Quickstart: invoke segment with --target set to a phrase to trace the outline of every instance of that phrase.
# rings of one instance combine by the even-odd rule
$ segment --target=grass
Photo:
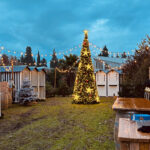
[[[13,107],[3,111],[4,115],[4,119],[0,119],[0,150],[114,150],[115,148],[113,140],[113,132],[114,120],[115,114],[111,108],[113,103],[113,98],[101,98],[101,103],[92,105],[83,105],[71,104],[72,98],[70,97],[56,97],[47,99],[46,102],[39,102],[38,104],[31,107],[19,106],[14,104]]]

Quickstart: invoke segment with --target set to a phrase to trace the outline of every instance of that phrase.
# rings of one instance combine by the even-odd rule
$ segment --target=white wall
[[[98,91],[99,96],[118,96],[119,88],[119,73],[115,71],[109,71],[108,73],[102,72],[104,71],[100,71],[96,73],[96,83]]]
[[[99,97],[100,96],[106,96],[106,73],[102,71],[100,71],[96,73],[96,83]]]
[[[113,95],[118,96],[119,88],[119,73],[115,71],[110,71],[110,73],[109,71],[107,75],[108,77],[108,96],[115,96]]]

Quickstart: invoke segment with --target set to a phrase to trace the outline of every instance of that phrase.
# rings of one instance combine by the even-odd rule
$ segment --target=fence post
[[[0,118],[2,116],[1,109],[1,92],[0,95]]]

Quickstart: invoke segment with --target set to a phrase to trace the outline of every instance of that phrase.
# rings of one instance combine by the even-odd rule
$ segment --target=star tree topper
[[[88,36],[88,30],[84,30],[85,36],[87,34]]]

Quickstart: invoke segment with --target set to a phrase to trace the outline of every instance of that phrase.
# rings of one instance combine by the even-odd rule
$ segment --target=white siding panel
[[[101,96],[106,96],[106,77],[107,77],[105,72],[101,71],[100,71],[96,73],[96,82],[98,91],[98,95]]]
[[[97,86],[98,91],[98,95],[101,96],[106,96],[106,86]]]
[[[108,72],[107,76],[108,74],[108,96],[115,96],[113,95],[118,96],[119,88],[119,73],[115,71],[112,71]]]
[[[96,79],[97,85],[106,85],[106,73],[102,71],[100,71],[96,73]]]

